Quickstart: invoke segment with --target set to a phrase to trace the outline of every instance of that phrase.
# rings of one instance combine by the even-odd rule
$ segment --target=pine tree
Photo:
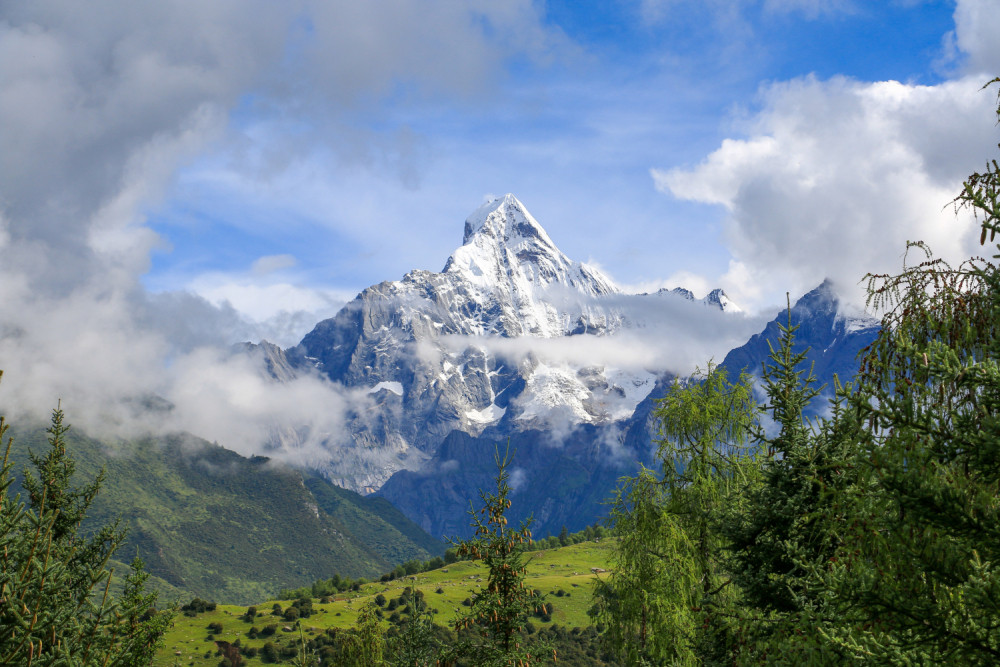
[[[846,474],[861,429],[854,413],[845,409],[845,396],[851,393],[837,382],[828,418],[812,422],[804,415],[811,401],[821,394],[811,370],[803,368],[809,349],[795,350],[795,332],[789,303],[787,324],[779,324],[779,340],[762,369],[763,387],[768,402],[762,408],[769,413],[777,430],[773,437],[759,426],[754,439],[761,470],[760,484],[747,490],[747,502],[740,515],[724,527],[733,553],[729,566],[742,594],[743,660],[782,664],[840,664],[842,656],[833,651],[816,651],[815,629],[825,616],[822,576],[817,574],[836,553],[840,544],[837,529],[842,515],[837,508],[836,496],[852,483],[852,477]]]
[[[540,644],[530,645],[523,631],[529,615],[543,603],[525,584],[527,560],[524,555],[525,547],[531,543],[530,519],[516,528],[509,527],[505,513],[511,507],[508,469],[514,455],[508,450],[502,457],[498,450],[495,455],[497,470],[495,493],[479,492],[483,505],[479,512],[470,507],[469,512],[475,532],[473,538],[457,543],[458,556],[481,561],[487,570],[486,586],[473,596],[470,610],[455,621],[455,631],[472,638],[458,641],[457,654],[477,665],[528,665],[540,663],[553,655],[548,647]]]
[[[117,523],[106,526],[89,539],[80,536],[80,526],[95,495],[99,492],[101,476],[81,489],[70,485],[75,463],[67,452],[62,410],[55,409],[49,433],[49,450],[45,457],[30,457],[37,471],[25,473],[25,488],[30,496],[28,505],[10,494],[12,461],[8,460],[12,442],[7,438],[0,477],[0,664],[89,666],[94,665],[149,665],[173,613],[155,611],[156,594],[145,594],[144,585],[148,575],[142,571],[142,561],[134,561],[122,595],[117,598],[110,593],[112,571],[106,565],[125,537]],[[0,417],[0,442],[7,434],[8,426]]]
[[[869,474],[872,492],[853,498],[852,521],[844,528],[848,544],[829,581],[852,623],[829,635],[830,643],[861,660],[907,663],[996,664],[1000,661],[1000,328],[1000,272],[993,263],[973,258],[955,267],[931,256],[925,244],[913,243],[909,252],[924,254],[919,263],[905,265],[901,275],[870,277],[870,301],[885,312],[882,331],[863,361],[855,407],[868,425],[857,465]],[[983,245],[1000,230],[1000,169],[994,159],[984,172],[971,175],[955,205],[972,210],[981,224]]]

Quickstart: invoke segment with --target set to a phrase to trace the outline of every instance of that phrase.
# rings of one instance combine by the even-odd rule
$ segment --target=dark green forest
[[[657,409],[661,424],[660,467],[624,480],[614,501],[611,523],[620,537],[612,566],[616,576],[598,586],[593,613],[617,657],[628,664],[939,664],[990,665],[1000,663],[1000,515],[1000,274],[995,263],[974,257],[955,267],[935,257],[924,243],[909,243],[902,272],[895,275],[868,275],[868,305],[883,315],[880,335],[861,355],[858,375],[837,382],[824,419],[806,420],[803,412],[820,395],[802,352],[794,349],[795,327],[788,323],[762,370],[764,403],[755,406],[748,377],[730,378],[710,365],[700,378],[675,386]],[[1000,170],[995,159],[969,177],[954,201],[955,211],[973,214],[982,227],[980,245],[994,244],[1000,225]]]
[[[546,604],[524,585],[526,555],[531,544],[530,522],[508,526],[510,452],[497,455],[495,484],[469,513],[475,536],[458,542],[450,557],[483,561],[486,583],[450,628],[439,628],[418,595],[402,601],[400,621],[386,634],[375,606],[363,610],[356,626],[320,645],[302,640],[292,662],[299,665],[530,665],[558,661],[567,664],[704,665],[1000,664],[1000,363],[1000,244],[1000,168],[995,158],[968,178],[953,202],[957,212],[974,215],[982,229],[980,241],[995,261],[972,258],[952,267],[920,241],[910,242],[899,274],[867,276],[868,305],[882,316],[881,333],[861,355],[856,376],[837,380],[820,419],[804,416],[821,395],[789,319],[762,370],[757,388],[747,372],[735,378],[709,363],[697,376],[677,382],[655,411],[661,427],[657,465],[622,479],[605,528],[616,537],[610,576],[601,579],[594,592],[593,628],[585,633],[530,632],[530,619]],[[47,453],[33,455],[21,497],[12,494],[12,463],[5,454],[0,480],[3,506],[0,515],[0,664],[148,664],[173,610],[156,610],[156,596],[146,592],[143,563],[136,558],[121,590],[110,592],[108,562],[126,538],[120,524],[105,516],[99,529],[80,533],[85,514],[99,493],[103,472],[85,486],[72,487],[73,462],[66,452],[62,412],[54,412]],[[383,571],[402,561],[421,563],[429,553],[395,558]],[[221,664],[240,665],[239,651],[229,648]],[[285,592],[313,596],[314,589]]]

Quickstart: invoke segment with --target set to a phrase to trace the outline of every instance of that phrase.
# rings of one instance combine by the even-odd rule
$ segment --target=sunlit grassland
[[[206,612],[193,617],[178,615],[165,636],[165,643],[154,665],[217,665],[221,659],[216,654],[215,640],[234,642],[239,639],[241,647],[261,647],[268,640],[280,647],[299,642],[299,633],[293,624],[271,613],[274,603],[286,609],[291,600],[270,600],[256,605],[258,615],[251,623],[241,618],[247,608],[243,606],[219,605],[214,612]],[[449,625],[465,608],[462,603],[485,584],[485,570],[480,564],[466,561],[390,582],[365,584],[359,591],[337,595],[333,601],[326,603],[313,599],[313,614],[299,621],[306,639],[331,627],[346,628],[356,623],[358,611],[381,593],[388,600],[398,597],[408,585],[421,590],[430,609],[435,610],[435,623]],[[607,568],[610,540],[602,540],[531,553],[525,585],[540,592],[554,607],[550,623],[570,627],[585,627],[591,624],[587,611],[591,604],[592,584],[595,577],[592,568]],[[247,634],[251,627],[263,628],[274,623],[279,628],[272,636],[250,639]],[[222,631],[211,637],[208,627],[212,623],[221,623]],[[247,665],[264,664],[258,657],[244,659]],[[537,626],[548,625],[538,617],[530,620]],[[384,610],[387,619],[391,612]]]

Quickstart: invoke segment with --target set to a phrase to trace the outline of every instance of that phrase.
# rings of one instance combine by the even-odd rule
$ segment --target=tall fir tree
[[[524,630],[530,613],[538,609],[542,602],[531,589],[525,587],[527,560],[524,553],[531,540],[530,519],[517,528],[509,527],[505,514],[511,506],[511,493],[509,468],[514,455],[508,450],[501,456],[499,450],[494,454],[497,471],[495,492],[479,492],[483,505],[478,512],[472,507],[469,512],[474,530],[474,537],[458,542],[457,555],[481,562],[487,570],[485,587],[473,596],[470,610],[455,621],[455,628],[461,638],[456,647],[457,655],[477,665],[527,665],[538,664],[554,656],[548,646],[528,640]]]
[[[779,341],[762,367],[763,389],[767,399],[762,408],[773,421],[768,429],[758,427],[753,440],[761,466],[760,484],[747,489],[747,502],[741,513],[725,526],[731,553],[729,567],[741,591],[742,661],[772,664],[839,664],[844,657],[835,652],[818,650],[815,629],[826,611],[822,577],[816,574],[839,549],[837,494],[853,481],[847,473],[860,426],[853,413],[845,409],[845,396],[849,394],[836,380],[828,418],[811,421],[806,415],[807,408],[823,389],[816,387],[812,369],[804,368],[809,349],[795,350],[795,331],[789,302],[787,323],[779,325]]]
[[[66,448],[66,432],[61,409],[56,409],[49,430],[49,449],[45,456],[31,456],[36,472],[26,472],[24,486],[30,496],[28,505],[10,494],[12,461],[8,460],[12,442],[7,438],[0,477],[0,664],[43,666],[51,665],[88,667],[92,665],[138,666],[149,665],[172,618],[172,612],[155,610],[156,595],[143,590],[148,575],[142,570],[142,562],[136,559],[124,580],[124,592],[118,597],[110,593],[112,572],[107,563],[125,536],[116,523],[106,526],[89,538],[81,536],[81,524],[92,501],[100,489],[101,476],[82,488],[72,486],[74,463]],[[0,441],[7,435],[8,426],[0,417]]]
[[[884,311],[882,331],[863,361],[855,407],[868,426],[857,466],[870,476],[871,493],[853,496],[852,519],[844,528],[848,543],[829,581],[848,617],[857,621],[830,633],[829,643],[859,660],[904,663],[983,665],[1000,663],[1000,329],[1000,272],[993,263],[973,258],[955,267],[932,257],[925,244],[913,243],[908,252],[920,254],[920,262],[905,265],[901,275],[870,275],[870,302]],[[979,221],[983,246],[1000,230],[1000,170],[994,159],[984,172],[971,175],[955,205],[971,210]]]

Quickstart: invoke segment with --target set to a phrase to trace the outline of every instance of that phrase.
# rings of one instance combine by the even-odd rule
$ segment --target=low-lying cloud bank
[[[696,301],[692,302],[673,294],[651,294],[635,295],[622,294],[595,298],[591,302],[577,304],[581,311],[606,313],[623,323],[610,335],[583,334],[558,338],[548,338],[528,336],[513,338],[470,336],[446,336],[442,338],[446,349],[459,353],[467,347],[476,347],[516,365],[530,358],[545,363],[581,368],[599,366],[631,371],[667,372],[678,375],[688,375],[698,366],[704,367],[709,361],[720,362],[729,350],[745,343],[748,338],[762,329],[776,313],[770,311],[760,314],[726,313]],[[426,349],[424,355],[435,353]]]

